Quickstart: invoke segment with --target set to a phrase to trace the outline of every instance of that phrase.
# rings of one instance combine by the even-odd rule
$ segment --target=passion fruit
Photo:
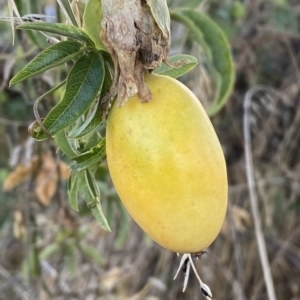
[[[172,251],[182,253],[195,253],[207,248],[216,238],[221,228],[226,213],[228,188],[226,166],[222,149],[212,124],[203,107],[197,98],[188,88],[178,81],[169,77],[152,74],[147,74],[144,79],[152,94],[152,100],[148,103],[141,103],[137,95],[132,98],[121,107],[114,103],[108,117],[106,137],[107,144],[106,148],[109,171],[117,193],[130,214],[139,226],[155,241],[162,246]]]

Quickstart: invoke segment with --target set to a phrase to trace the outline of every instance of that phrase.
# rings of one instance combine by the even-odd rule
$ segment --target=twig
[[[1,265],[0,266],[0,275],[9,281],[10,280],[12,280],[13,289],[18,296],[23,300],[29,300],[29,294],[19,282],[19,281],[16,277],[12,277],[10,273]]]
[[[256,93],[262,91],[267,91],[270,89],[268,87],[261,85],[257,85],[250,89],[246,94],[244,98],[243,130],[244,136],[245,156],[246,172],[247,180],[249,191],[251,208],[254,220],[255,232],[256,237],[258,246],[259,254],[262,266],[268,297],[271,300],[276,300],[276,297],[273,280],[270,269],[265,241],[262,230],[261,222],[259,214],[257,194],[256,195],[253,167],[252,154],[251,145],[250,122],[250,107],[252,96]]]

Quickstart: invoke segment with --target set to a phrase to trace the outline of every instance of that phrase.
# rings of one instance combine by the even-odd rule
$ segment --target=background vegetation
[[[43,35],[17,30],[14,46],[9,24],[0,23],[0,246],[0,299],[103,299],[194,300],[202,297],[197,280],[192,277],[186,292],[181,292],[183,274],[173,282],[173,277],[179,262],[177,256],[153,243],[135,224],[125,212],[112,186],[105,163],[97,171],[97,180],[102,189],[102,203],[113,233],[102,231],[82,201],[79,214],[71,210],[66,193],[66,181],[68,174],[65,158],[58,155],[52,142],[39,143],[28,136],[27,127],[34,119],[32,109],[33,101],[66,77],[65,68],[59,67],[9,88],[8,80],[42,49],[48,46]],[[234,90],[225,108],[212,118],[226,156],[230,186],[228,213],[221,234],[209,249],[209,253],[197,263],[198,270],[204,282],[209,285],[216,299],[268,299],[253,224],[246,174],[245,146],[243,134],[244,101],[251,98],[249,126],[251,130],[252,157],[260,217],[265,238],[277,299],[300,299],[300,213],[300,192],[299,177],[300,159],[299,144],[300,108],[299,104],[300,84],[299,56],[300,42],[299,34],[300,6],[299,1],[275,0],[236,1],[174,0],[169,2],[170,8],[185,5],[206,13],[220,25],[230,41],[235,62],[236,80]],[[193,41],[183,26],[175,22],[172,25],[172,43],[171,54],[184,53],[196,56],[200,63],[194,70],[179,79],[193,90],[207,108],[212,101],[214,93],[211,77],[201,50]],[[44,13],[48,10],[59,11],[55,1],[18,0],[21,16],[30,13]],[[59,95],[54,94],[41,104],[41,114],[46,114],[56,102]],[[8,16],[7,1],[0,0],[1,16]],[[79,5],[79,10],[85,5],[83,0]]]

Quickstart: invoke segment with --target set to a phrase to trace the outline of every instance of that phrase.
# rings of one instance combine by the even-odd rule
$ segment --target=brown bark
[[[151,100],[152,96],[150,91],[144,82],[144,73],[145,69],[150,71],[161,65],[162,62],[167,60],[169,49],[169,35],[163,34],[152,15],[150,8],[145,0],[102,0],[103,19],[102,24],[102,30],[100,36],[111,56],[113,60],[115,70],[113,83],[108,93],[102,100],[102,108],[106,111],[111,97],[117,94],[117,105],[121,106],[131,97],[138,94],[141,102],[147,102]]]

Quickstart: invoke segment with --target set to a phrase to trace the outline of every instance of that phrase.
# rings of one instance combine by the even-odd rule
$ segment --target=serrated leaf
[[[230,46],[225,36],[217,24],[207,16],[195,11],[187,9],[182,9],[179,13],[189,18],[202,33],[205,42],[211,50],[212,57],[211,61],[214,69],[220,77],[220,84],[219,89],[215,98],[211,106],[208,111],[208,115],[212,115],[216,113],[223,107],[227,100],[232,90],[234,82],[234,68],[232,59]]]
[[[83,139],[81,139],[85,141],[83,148],[82,154],[83,152],[84,151],[88,151],[93,147],[97,146],[99,143],[103,138],[100,133],[101,132],[95,131],[94,132],[90,134]]]
[[[94,174],[88,169],[85,170],[79,173],[78,182],[79,187],[79,192],[81,195],[85,200],[87,205],[91,210],[97,221],[102,228],[108,231],[111,231],[106,219],[103,213],[100,203],[100,194],[96,181]]]
[[[75,58],[80,52],[80,48],[82,47],[82,44],[78,42],[69,40],[71,41],[63,41],[59,43],[53,45],[49,47],[40,53],[20,71],[10,80],[10,86],[17,83],[22,81],[30,77],[60,65],[70,60]]]
[[[28,23],[19,25],[15,28],[19,29],[30,30],[35,30],[52,33],[55,34],[68,37],[77,40],[84,42],[91,46],[95,46],[93,42],[85,32],[79,28],[73,25],[69,25],[60,23],[36,22],[33,22],[35,23]]]
[[[101,0],[88,0],[85,7],[83,18],[83,28],[82,28],[89,36],[93,41],[96,46],[97,49],[101,49],[105,50],[106,48],[102,42],[100,38],[100,32],[102,28],[101,24],[103,16],[103,15],[101,7]]]
[[[64,12],[64,13],[69,19],[72,23],[74,26],[79,27],[73,11],[71,6],[69,0],[57,0],[61,8]]]
[[[70,132],[68,134],[68,138],[79,138],[88,134],[99,127],[103,122],[101,118],[100,113],[98,109],[99,101],[98,101],[94,107],[92,111],[85,121],[81,123],[78,127],[74,126]]]
[[[78,181],[77,179],[78,189],[79,193],[86,203],[87,207],[90,209],[96,206],[97,203],[100,202],[100,192],[97,186],[97,184],[94,176],[92,171],[87,169],[84,170],[78,173]],[[92,177],[91,181],[89,178]]]
[[[148,0],[146,1],[151,10],[151,12],[158,26],[161,30],[163,34],[166,38],[170,36],[170,16],[166,0]]]
[[[68,133],[68,138],[79,138],[87,135],[91,133],[95,130],[102,124],[103,124],[103,121],[100,114],[100,109],[99,105],[95,105],[94,109],[84,122],[80,122],[82,123],[78,125],[80,126],[76,126]],[[107,53],[103,51],[99,51],[99,53],[103,56],[104,60],[105,70],[105,75],[101,90],[100,97],[100,99],[104,96],[110,87],[111,86],[112,78],[112,72],[114,72],[110,70],[110,62],[112,65],[112,62],[108,61],[111,57],[106,55],[108,54]]]
[[[56,134],[54,139],[57,146],[62,152],[70,158],[72,158],[78,155],[77,151],[76,150],[73,146],[71,141],[68,139],[67,139],[65,130],[62,130]]]
[[[178,54],[180,55],[175,55],[171,57],[169,57],[169,61],[170,63],[174,63],[182,61],[184,63],[179,67],[173,67],[164,63],[153,71],[154,73],[172,77],[177,78],[185,74],[195,67],[196,66],[198,62],[196,58],[192,56],[183,54]]]
[[[97,146],[91,148],[89,151],[78,156],[73,158],[75,162],[70,165],[70,168],[75,171],[79,172],[91,167],[92,166],[97,164],[98,165],[105,159],[106,155],[106,148],[105,150],[106,145],[105,138],[103,138],[98,144]]]
[[[91,133],[104,123],[101,117],[99,112],[98,107],[97,107],[94,112],[94,114],[91,114],[78,130],[76,133],[75,138],[79,138],[87,135]]]
[[[97,205],[93,208],[91,209],[94,216],[97,221],[102,228],[107,231],[111,231],[111,230],[107,221],[104,214],[103,213],[102,208],[100,204],[101,203],[97,203]]]
[[[69,177],[68,184],[68,189],[67,193],[68,193],[69,202],[71,206],[74,210],[79,211],[78,206],[78,173],[76,172],[72,172],[71,176]]]
[[[43,122],[44,127],[46,128],[49,134],[54,135],[76,121],[90,106],[94,100],[102,85],[104,77],[104,65],[103,61],[96,52],[91,52],[86,55],[84,55],[77,60],[71,70],[67,79],[65,92],[63,98],[48,114]],[[40,130],[40,134],[37,134],[37,139],[40,140],[47,138],[46,134]]]

